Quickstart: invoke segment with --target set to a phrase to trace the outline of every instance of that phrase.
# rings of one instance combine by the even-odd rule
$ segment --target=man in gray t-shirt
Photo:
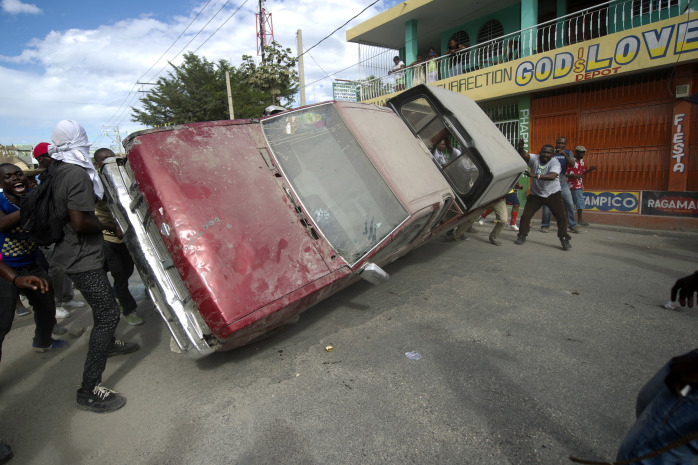
[[[54,203],[59,218],[69,218],[69,210],[84,212],[93,221],[98,222],[94,212],[95,203],[93,186],[92,182],[86,174],[84,169],[79,166],[67,163],[55,162],[57,166],[55,172],[56,180],[52,190]],[[69,220],[63,227],[64,237],[55,246],[52,258],[57,267],[69,274],[94,270],[103,268],[104,258],[101,233],[76,233]]]
[[[519,153],[529,166],[530,171],[523,173],[531,178],[530,192],[527,198],[525,207],[520,222],[520,229],[515,243],[519,245],[524,243],[530,230],[530,222],[534,214],[544,205],[550,209],[557,223],[558,229],[558,236],[561,242],[563,250],[568,250],[572,247],[569,242],[571,238],[567,233],[567,219],[561,193],[561,186],[558,178],[562,174],[559,162],[553,158],[555,148],[551,145],[544,145],[539,155],[529,154],[523,150],[524,142],[521,138],[518,145]]]
[[[90,336],[81,385],[76,394],[78,408],[103,413],[114,411],[126,404],[126,399],[118,393],[101,385],[101,379],[108,357],[134,352],[139,349],[138,344],[125,342],[113,337],[121,316],[104,267],[104,256],[102,246],[102,230],[106,229],[120,236],[121,232],[115,224],[104,224],[99,222],[95,214],[95,198],[98,187],[100,197],[104,189],[97,177],[91,178],[88,169],[97,175],[88,160],[89,142],[84,128],[74,121],[63,120],[54,127],[52,134],[52,144],[48,148],[48,152],[37,157],[40,166],[47,169],[40,179],[49,183],[51,198],[58,218],[63,219],[63,237],[56,242],[52,259],[55,266],[66,273],[91,307],[94,325]]]

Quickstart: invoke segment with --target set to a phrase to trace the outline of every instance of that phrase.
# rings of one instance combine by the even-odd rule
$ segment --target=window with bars
[[[484,24],[483,24],[478,32],[477,41],[478,43],[482,43],[500,37],[504,34],[504,29],[501,23],[497,20],[493,19],[488,21]]]
[[[449,41],[453,39],[453,40],[467,48],[468,47],[470,46],[470,40],[469,36],[466,31],[461,30],[453,34],[449,39]]]

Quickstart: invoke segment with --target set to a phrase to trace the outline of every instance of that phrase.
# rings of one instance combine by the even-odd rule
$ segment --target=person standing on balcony
[[[530,192],[528,196],[520,222],[520,229],[515,244],[523,245],[530,230],[530,221],[534,214],[544,205],[548,206],[556,220],[558,228],[558,234],[563,250],[568,250],[572,247],[569,242],[570,238],[567,232],[567,219],[561,193],[561,187],[558,178],[561,172],[560,163],[553,157],[555,148],[551,145],[544,145],[540,151],[540,155],[530,154],[524,151],[524,140],[520,139],[518,145],[519,154],[529,166],[530,170],[523,173],[531,178]]]
[[[437,61],[438,55],[434,47],[430,47],[427,54],[427,62],[426,66],[427,76],[427,83],[434,82],[438,80],[438,66]]]
[[[571,167],[568,167],[567,176],[573,200],[577,209],[578,220],[577,223],[583,226],[588,226],[589,224],[583,221],[582,213],[585,206],[585,201],[583,193],[583,176],[592,171],[596,170],[596,166],[592,166],[588,169],[585,169],[585,163],[583,158],[587,149],[583,146],[575,147],[574,155],[576,162],[575,166]]]
[[[425,68],[423,64],[424,60],[422,54],[417,54],[416,60],[410,64],[410,68],[412,71],[412,76],[411,87],[414,86],[425,83]]]
[[[455,76],[463,73],[463,66],[464,58],[467,65],[467,58],[463,52],[460,52],[466,48],[466,47],[458,42],[455,37],[449,40],[448,47],[446,53],[450,55],[449,60],[449,77]]]
[[[405,72],[404,74],[405,64],[400,60],[399,56],[395,56],[393,59],[395,66],[387,74],[395,74],[395,91],[397,92],[405,90]]]
[[[575,209],[566,175],[567,171],[569,167],[574,167],[576,163],[571,151],[565,149],[568,142],[567,137],[559,137],[556,142],[555,153],[554,157],[559,163],[561,167],[561,171],[559,177],[562,198],[567,216],[568,231],[578,234],[580,229],[576,228]],[[551,221],[551,211],[548,207],[544,206],[542,212],[541,232],[545,233],[549,232]]]

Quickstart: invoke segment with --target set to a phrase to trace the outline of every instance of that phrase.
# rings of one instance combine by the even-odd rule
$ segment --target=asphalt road
[[[563,253],[555,235],[532,232],[525,246],[514,245],[515,233],[505,231],[501,248],[487,243],[488,224],[463,242],[432,242],[386,268],[392,279],[378,288],[361,282],[305,312],[298,321],[249,346],[192,363],[169,350],[169,333],[134,279],[144,326],[119,325],[118,335],[143,345],[138,353],[109,359],[103,382],[128,397],[127,406],[111,414],[97,414],[76,410],[75,399],[86,351],[85,337],[70,340],[70,347],[62,352],[38,354],[31,351],[31,317],[18,318],[4,345],[0,376],[0,436],[11,443],[16,455],[11,464],[451,464],[565,464],[568,454],[595,460],[614,458],[617,447],[633,420],[635,396],[642,385],[668,358],[696,347],[698,309],[664,310],[674,280],[698,269],[698,235],[590,228],[572,238],[573,250]],[[82,309],[65,322],[69,329],[90,324],[90,312]],[[417,351],[422,359],[410,361],[404,353]]]

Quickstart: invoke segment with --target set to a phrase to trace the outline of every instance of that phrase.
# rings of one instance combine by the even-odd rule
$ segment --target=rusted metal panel
[[[531,153],[538,153],[542,146],[548,144],[555,146],[556,140],[560,137],[567,137],[569,141],[568,148],[577,140],[577,134],[579,125],[577,112],[572,112],[549,114],[537,115],[535,107],[532,106],[532,114],[534,115],[532,119],[530,142],[529,146]]]
[[[667,145],[656,147],[641,147],[618,149],[590,150],[585,157],[586,166],[596,165],[598,169],[584,178],[584,189],[595,190],[665,190],[668,181],[669,159],[668,154],[671,146]]]

